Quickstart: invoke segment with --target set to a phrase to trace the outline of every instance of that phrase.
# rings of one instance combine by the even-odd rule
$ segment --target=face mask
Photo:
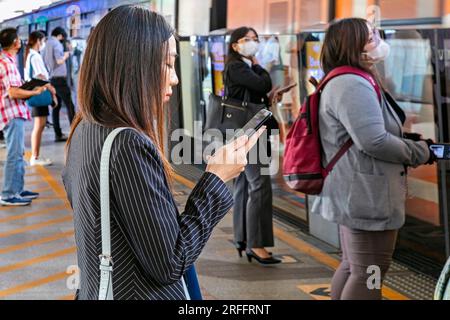
[[[44,51],[46,44],[47,43],[43,42],[40,47],[40,50],[38,51],[43,52]]]
[[[380,39],[380,41],[377,47],[376,47],[372,50],[365,53],[368,57],[376,63],[378,63],[385,60],[389,56],[390,52],[390,45],[386,42],[384,40]]]
[[[258,51],[259,47],[259,43],[258,43],[254,41],[248,41],[243,44],[239,44],[239,52],[242,56],[246,57],[250,57],[255,55]]]

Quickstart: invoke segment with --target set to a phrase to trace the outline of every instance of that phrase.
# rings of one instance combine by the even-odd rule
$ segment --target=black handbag
[[[227,129],[231,129],[236,130],[244,127],[246,123],[256,115],[261,109],[267,109],[266,104],[256,104],[250,102],[250,94],[248,90],[245,90],[244,100],[242,101],[235,99],[228,98],[228,89],[226,83],[226,78],[227,70],[225,70],[224,80],[225,84],[225,95],[221,97],[211,93],[206,116],[206,121],[204,127],[204,131],[213,129],[217,129],[225,135]]]

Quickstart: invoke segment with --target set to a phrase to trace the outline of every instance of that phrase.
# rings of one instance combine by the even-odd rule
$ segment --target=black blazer
[[[220,178],[210,173],[203,175],[187,201],[184,214],[179,213],[164,173],[162,162],[155,146],[150,139],[132,130],[128,130],[121,133],[115,140],[111,155],[110,180],[112,257],[114,262],[113,279],[114,299],[165,299],[176,300],[185,299],[181,278],[189,267],[196,261],[215,227],[232,206],[232,197],[227,187]],[[111,129],[83,121],[75,131],[68,153],[67,163],[63,173],[63,181],[74,213],[75,233],[80,274],[80,288],[77,295],[80,300],[98,300],[100,272],[99,267],[99,257],[101,249],[100,201],[99,196],[99,169],[102,146]]]
[[[228,90],[228,97],[240,100],[243,100],[245,95],[245,90],[248,90],[250,94],[250,102],[259,104],[263,103],[269,106],[269,103],[267,95],[272,89],[272,82],[269,73],[259,65],[253,65],[251,68],[248,64],[241,60],[233,60],[226,65],[225,84]]]

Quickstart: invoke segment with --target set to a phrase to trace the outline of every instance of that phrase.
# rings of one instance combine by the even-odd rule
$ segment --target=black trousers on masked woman
[[[271,177],[269,173],[269,165],[270,145],[266,138],[260,138],[266,141],[259,141],[258,152],[265,153],[263,157],[258,156],[257,163],[253,163],[249,158],[249,164],[241,175],[234,181],[234,234],[236,243],[246,243],[247,248],[274,247],[272,198],[272,194]],[[250,153],[255,152],[253,149]]]

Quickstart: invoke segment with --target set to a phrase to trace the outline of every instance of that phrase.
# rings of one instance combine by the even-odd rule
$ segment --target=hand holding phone
[[[292,83],[287,86],[283,87],[278,87],[274,88],[270,95],[270,100],[272,103],[277,103],[281,101],[283,97],[283,95],[291,90],[298,85],[296,84],[298,83]]]
[[[261,109],[241,130],[240,128],[236,134],[235,133],[234,139],[238,138],[245,134],[246,135],[250,138],[264,125],[264,123],[268,121],[272,116],[272,112],[269,111],[265,109]]]
[[[293,89],[293,88],[297,86],[297,83],[292,83],[284,87],[282,87],[276,90],[276,94],[278,95],[282,95],[288,92]]]
[[[450,144],[431,144],[429,148],[434,154],[438,160],[450,160]]]

